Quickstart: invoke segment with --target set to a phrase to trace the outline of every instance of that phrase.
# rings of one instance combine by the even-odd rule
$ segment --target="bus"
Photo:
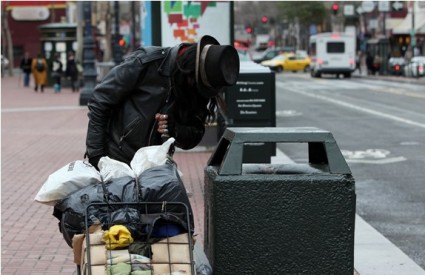
[[[311,60],[310,67],[310,72],[312,77],[321,77],[322,74],[335,74],[338,78],[341,73],[344,77],[349,78],[356,68],[356,39],[355,34],[349,33],[321,33],[310,36],[309,41],[309,52]]]

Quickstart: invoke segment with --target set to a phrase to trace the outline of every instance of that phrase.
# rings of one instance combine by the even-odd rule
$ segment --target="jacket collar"
[[[191,44],[189,43],[182,43],[180,44],[170,48],[163,48],[164,52],[162,53],[167,55],[161,64],[158,70],[162,75],[169,77],[171,76],[176,66],[176,59],[179,51],[182,46],[187,46]]]
[[[170,77],[175,67],[175,63],[178,51],[180,45],[169,48],[164,48],[162,53],[166,55],[163,61],[159,67],[158,70],[159,73],[165,76]]]

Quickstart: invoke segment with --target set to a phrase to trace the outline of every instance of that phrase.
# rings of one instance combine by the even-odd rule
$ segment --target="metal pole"
[[[91,1],[84,1],[83,4],[84,32],[83,49],[83,66],[84,70],[83,72],[84,86],[80,94],[80,105],[87,105],[92,93],[96,83],[97,74],[95,66],[95,54],[94,50],[95,46],[93,37],[91,21]]]
[[[414,47],[416,46],[415,35],[415,1],[411,1],[412,7],[412,16],[411,14],[412,22],[411,39],[412,52],[414,55]]]
[[[115,22],[114,27],[114,35],[112,40],[113,46],[112,44],[113,53],[113,57],[115,64],[116,65],[117,65],[122,62],[123,56],[122,50],[119,44],[120,35],[119,32],[119,1],[114,1],[114,18]]]
[[[131,3],[131,35],[130,48],[132,52],[136,47],[136,10],[135,3],[133,0]]]

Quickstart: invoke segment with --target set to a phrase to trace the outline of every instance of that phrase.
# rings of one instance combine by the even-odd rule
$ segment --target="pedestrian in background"
[[[367,52],[366,60],[366,64],[368,72],[368,75],[374,75],[373,59],[374,61],[372,54],[369,52]]]
[[[23,78],[23,83],[24,87],[29,87],[30,83],[30,79],[31,71],[32,60],[29,56],[29,52],[25,52],[24,57],[21,59],[20,68],[22,72]]]
[[[48,67],[47,62],[43,55],[42,54],[38,54],[37,58],[32,59],[32,66],[31,66],[35,84],[34,92],[38,92],[38,87],[40,87],[41,92],[44,92],[44,87],[47,83],[47,77]]]
[[[358,70],[360,75],[362,74],[361,68],[361,64],[362,52],[360,51],[358,51],[356,57],[356,70]]]
[[[60,55],[59,53],[55,53],[54,58],[51,65],[52,79],[53,77],[54,84],[53,88],[55,93],[60,93],[61,91],[61,80],[63,69],[63,65],[61,61],[60,60]]]
[[[381,56],[380,58],[379,54],[375,54],[373,62],[373,66],[374,70],[373,72],[374,76],[375,74],[380,72],[381,65],[382,61]]]
[[[79,88],[78,81],[78,76],[79,72],[77,66],[77,64],[75,60],[75,56],[73,52],[71,50],[68,54],[68,57],[66,65],[66,74],[65,72],[66,77],[70,79],[71,83],[72,92],[78,92]]]

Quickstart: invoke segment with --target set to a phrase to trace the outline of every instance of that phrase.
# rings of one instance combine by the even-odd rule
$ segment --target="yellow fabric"
[[[107,249],[112,250],[118,248],[128,247],[133,241],[133,239],[130,232],[129,231],[125,226],[121,225],[114,225],[108,230],[104,232],[103,239],[105,241],[105,245]]]

